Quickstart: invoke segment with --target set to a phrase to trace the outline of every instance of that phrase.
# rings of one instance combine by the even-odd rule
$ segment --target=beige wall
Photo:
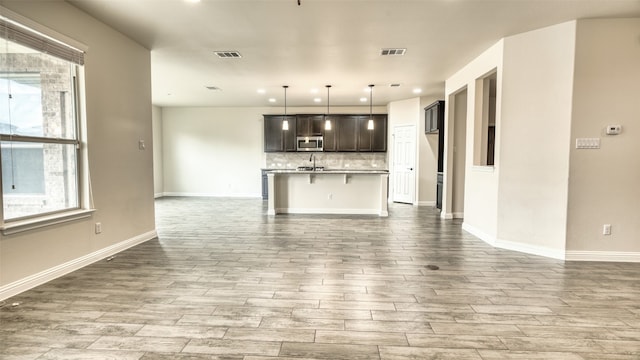
[[[86,124],[88,155],[93,197],[96,211],[91,218],[0,237],[0,295],[10,293],[18,282],[23,289],[72,269],[73,265],[98,260],[95,256],[103,251],[150,238],[155,235],[153,192],[150,55],[148,50],[64,2],[37,2],[3,1],[2,6],[88,46],[85,68],[86,88]],[[102,222],[103,234],[95,235],[94,222]],[[139,139],[146,141],[147,150],[138,150]]]
[[[163,147],[164,195],[175,195],[226,196],[239,197],[261,197],[261,178],[260,169],[263,165],[263,125],[262,114],[268,112],[267,108],[203,108],[163,108]]]
[[[454,218],[454,189],[455,168],[454,153],[456,128],[455,113],[455,97],[458,92],[467,88],[467,114],[466,129],[464,189],[464,228],[486,241],[494,242],[497,235],[497,221],[499,158],[500,144],[496,145],[495,167],[483,166],[473,166],[474,137],[476,113],[476,80],[493,71],[497,71],[497,80],[499,85],[502,78],[503,40],[488,49],[478,57],[447,80],[445,84],[447,101],[445,113],[445,148],[443,206],[442,218]],[[500,96],[501,86],[498,85],[497,108],[500,108]],[[496,128],[500,126],[500,112],[496,116]],[[495,136],[499,136],[498,129]]]
[[[640,229],[640,158],[640,145],[636,131],[640,124],[640,41],[640,21],[636,19],[602,19],[572,21],[505,38],[446,81],[446,92],[449,99],[446,116],[449,125],[453,123],[453,93],[468,85],[467,162],[466,166],[464,228],[489,243],[500,247],[563,259],[577,260],[640,261],[640,244],[637,240]],[[495,167],[470,165],[469,160],[473,153],[476,119],[479,115],[475,81],[493,69],[497,69],[496,137]],[[451,158],[454,129],[450,127],[446,129],[445,184],[446,217],[451,208],[453,162]],[[601,138],[601,148],[593,150],[575,149],[576,138]],[[605,135],[606,125],[622,124],[622,135],[610,136]],[[602,236],[603,224],[612,224],[612,235]]]
[[[455,94],[452,108],[455,109],[453,123],[454,121],[454,135],[453,133],[454,142],[452,158],[453,163],[452,182],[452,203],[451,212],[454,218],[464,218],[464,202],[466,163],[466,124],[468,115],[467,110],[468,102],[466,89]]]
[[[578,20],[571,139],[568,145],[571,156],[569,183],[569,210],[567,236],[568,257],[573,258],[601,259],[597,253],[609,258],[635,252],[635,261],[640,257],[640,44],[640,18],[633,19]],[[601,148],[596,150],[575,149],[575,138],[601,138]],[[622,134],[614,136],[605,135],[605,126],[613,124],[622,125]],[[612,224],[611,236],[602,235],[602,224]]]
[[[162,124],[162,108],[153,105],[152,112],[153,149],[154,189],[154,196],[158,197],[162,195],[164,187],[163,164],[163,149],[162,145],[163,143],[162,139],[163,135]]]
[[[261,197],[261,176],[260,169],[267,166],[263,142],[263,114],[283,114],[283,107],[248,107],[244,108],[206,107],[167,107],[162,109],[163,177],[164,181],[162,193],[166,195],[250,197]],[[325,107],[291,107],[286,110],[288,114],[305,113],[325,113]],[[334,107],[330,113],[358,113],[369,112],[361,107]],[[386,113],[386,107],[373,107],[375,113]]]
[[[506,38],[504,42],[504,58],[502,78],[502,97],[501,108],[499,168],[498,241],[524,244],[548,255],[563,256],[565,247],[565,238],[569,157],[575,35],[575,23],[573,21]]]
[[[418,112],[420,116],[418,120],[418,156],[417,160],[418,164],[418,204],[430,206],[435,206],[436,198],[437,166],[438,160],[438,134],[425,134],[425,113],[424,108],[438,100],[443,100],[443,97],[421,97]]]

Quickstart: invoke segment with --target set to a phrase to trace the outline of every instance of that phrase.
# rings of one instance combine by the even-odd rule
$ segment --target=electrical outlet
[[[95,223],[95,234],[100,234],[102,231],[102,226],[100,222],[96,222],[98,223]]]
[[[604,224],[603,227],[603,235],[611,235],[611,224]]]

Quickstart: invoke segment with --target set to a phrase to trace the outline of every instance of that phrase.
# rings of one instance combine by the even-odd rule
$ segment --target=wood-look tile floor
[[[7,300],[0,310],[0,359],[236,359],[255,360],[278,359],[486,359],[561,359],[565,360],[640,359],[640,264],[563,262],[494,248],[463,232],[459,221],[442,221],[432,208],[393,204],[388,218],[361,216],[265,216],[265,204],[261,200],[167,198],[156,201],[158,238]]]

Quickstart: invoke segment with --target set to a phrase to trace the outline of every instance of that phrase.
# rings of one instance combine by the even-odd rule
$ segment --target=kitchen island
[[[362,214],[384,216],[388,216],[387,200],[388,196],[388,170],[344,170],[305,171],[291,170],[273,170],[267,172],[267,176],[269,196],[267,214],[272,215],[289,213],[298,214]]]

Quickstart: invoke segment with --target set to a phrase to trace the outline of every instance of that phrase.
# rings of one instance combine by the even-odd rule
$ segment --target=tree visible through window
[[[5,222],[17,219],[79,208],[78,161],[79,143],[77,133],[75,83],[77,67],[76,63],[38,51],[13,40],[11,24],[3,20],[0,27],[4,42],[0,46],[0,157],[2,176],[2,207]],[[27,33],[27,29],[17,28]],[[36,32],[29,36],[39,36]]]

